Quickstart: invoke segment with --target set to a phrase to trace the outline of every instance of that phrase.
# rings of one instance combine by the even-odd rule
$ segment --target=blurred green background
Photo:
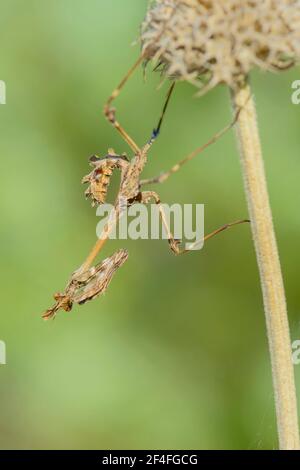
[[[275,448],[277,443],[269,361],[260,289],[249,227],[241,226],[223,234],[206,244],[203,250],[183,257],[172,256],[165,241],[112,241],[105,247],[105,255],[110,254],[118,247],[127,247],[130,252],[129,260],[116,275],[106,295],[67,314],[63,312],[52,322],[42,322],[41,313],[53,303],[51,294],[63,288],[71,272],[80,265],[95,239],[96,214],[84,197],[80,180],[89,170],[87,159],[93,153],[104,154],[109,146],[120,152],[128,151],[126,145],[101,116],[104,101],[138,55],[140,46],[131,47],[146,9],[147,0],[0,0],[0,77],[7,85],[7,104],[0,106],[1,204],[1,300],[0,337],[7,345],[7,365],[0,367],[0,448],[136,449],[141,448],[252,449]],[[300,107],[291,104],[291,82],[300,77],[300,69],[276,75],[254,73],[251,78],[256,99],[270,191],[287,293],[292,339],[300,339],[299,250]],[[158,188],[162,201],[170,203],[205,203],[206,232],[247,215],[234,136],[231,132]],[[202,143],[231,119],[228,91],[220,86],[202,98],[195,98],[195,89],[189,84],[179,84],[170,106],[161,136],[153,148],[144,176],[152,176],[164,170]],[[148,68],[146,84],[139,69],[117,102],[119,119],[141,145],[147,140],[160,112],[167,86],[156,90],[161,78]],[[300,390],[300,369],[298,365],[295,376]]]

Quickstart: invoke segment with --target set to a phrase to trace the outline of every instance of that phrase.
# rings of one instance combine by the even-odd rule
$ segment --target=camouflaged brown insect
[[[108,154],[102,157],[92,156],[89,163],[94,169],[81,180],[89,185],[85,193],[86,197],[91,199],[92,206],[103,204],[106,200],[107,193],[112,173],[116,169],[121,170],[121,179],[118,193],[114,206],[113,217],[109,219],[100,237],[97,241],[84,262],[72,275],[63,293],[55,294],[56,304],[42,315],[46,319],[53,318],[59,309],[70,311],[74,302],[81,304],[96,297],[105,291],[115,272],[126,260],[128,256],[126,250],[121,250],[94,267],[90,267],[109,237],[110,233],[126,209],[135,203],[149,203],[152,199],[158,206],[160,216],[168,237],[169,246],[174,254],[178,255],[193,250],[193,244],[187,249],[180,248],[180,240],[175,239],[169,227],[163,206],[158,195],[155,191],[143,191],[142,187],[147,184],[161,183],[167,180],[171,174],[178,172],[181,167],[218,139],[234,125],[239,115],[239,110],[230,124],[218,132],[205,144],[197,148],[169,170],[153,178],[141,179],[141,174],[147,162],[148,153],[159,133],[169,101],[174,89],[175,83],[170,86],[164,106],[157,126],[152,133],[151,138],[140,148],[120,124],[117,120],[115,108],[111,107],[111,103],[115,100],[130,77],[147,55],[147,48],[142,54],[108,99],[104,108],[104,114],[107,119],[119,133],[135,154],[132,159],[128,160],[125,154],[118,155],[113,149],[108,149]],[[243,219],[224,225],[205,236],[204,241],[233,226],[250,221]],[[171,13],[170,18],[174,15],[176,8]]]

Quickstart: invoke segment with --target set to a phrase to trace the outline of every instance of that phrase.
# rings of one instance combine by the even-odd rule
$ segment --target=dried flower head
[[[224,83],[233,88],[244,79],[252,68],[256,66],[264,70],[276,71],[288,68],[300,60],[300,0],[156,0],[151,3],[142,27],[141,37],[144,53],[147,60],[154,59],[158,60],[167,76],[189,81],[201,87],[205,84],[209,89],[220,83]]]

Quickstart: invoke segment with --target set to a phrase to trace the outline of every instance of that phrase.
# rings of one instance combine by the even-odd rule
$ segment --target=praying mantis
[[[111,175],[117,168],[121,173],[120,184],[114,207],[114,217],[107,222],[101,235],[83,263],[71,276],[63,293],[58,293],[54,295],[56,303],[42,315],[44,319],[54,318],[60,309],[70,311],[74,303],[81,304],[93,299],[104,293],[118,268],[122,266],[128,257],[128,252],[122,248],[109,257],[94,266],[92,264],[108,239],[112,229],[128,208],[135,203],[148,203],[152,201],[157,204],[162,222],[168,236],[169,245],[173,253],[177,255],[186,253],[194,248],[192,243],[187,250],[180,247],[180,241],[175,239],[169,227],[158,193],[152,190],[143,190],[145,185],[165,182],[171,175],[179,171],[184,164],[191,160],[216,141],[230,129],[234,126],[238,118],[240,109],[235,115],[232,121],[203,145],[193,151],[168,170],[153,178],[141,179],[142,172],[147,162],[149,151],[159,135],[161,127],[170,99],[175,87],[175,81],[169,88],[164,106],[157,126],[152,133],[151,137],[142,147],[138,146],[134,140],[127,132],[116,118],[116,109],[111,106],[113,102],[120,94],[126,83],[144,59],[143,52],[108,99],[104,107],[104,114],[109,123],[115,128],[133,152],[133,156],[130,161],[125,154],[118,154],[112,149],[108,149],[108,154],[103,157],[93,155],[89,160],[92,170],[81,182],[89,184],[88,188],[85,192],[86,197],[91,199],[93,206],[105,203]],[[232,227],[250,221],[246,219],[243,219],[224,225],[203,237],[204,242],[219,233]]]

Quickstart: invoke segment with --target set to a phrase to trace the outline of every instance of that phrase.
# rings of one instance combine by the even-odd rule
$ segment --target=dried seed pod
[[[123,170],[127,167],[128,161],[126,155],[116,155],[113,149],[109,149],[107,155],[100,158],[94,155],[95,156],[90,157],[90,165],[94,167],[93,171],[82,179],[82,183],[89,183],[89,186],[85,192],[86,197],[90,197],[92,201],[92,206],[105,203],[108,188],[111,176],[115,168]]]
[[[206,86],[211,88],[219,83],[224,83],[234,88],[243,81],[251,69],[256,66],[264,70],[276,71],[288,68],[300,60],[300,2],[295,0],[156,0],[151,3],[142,26],[141,39],[145,56],[149,60],[154,58],[162,65],[164,73],[168,76],[190,81],[200,87]]]

